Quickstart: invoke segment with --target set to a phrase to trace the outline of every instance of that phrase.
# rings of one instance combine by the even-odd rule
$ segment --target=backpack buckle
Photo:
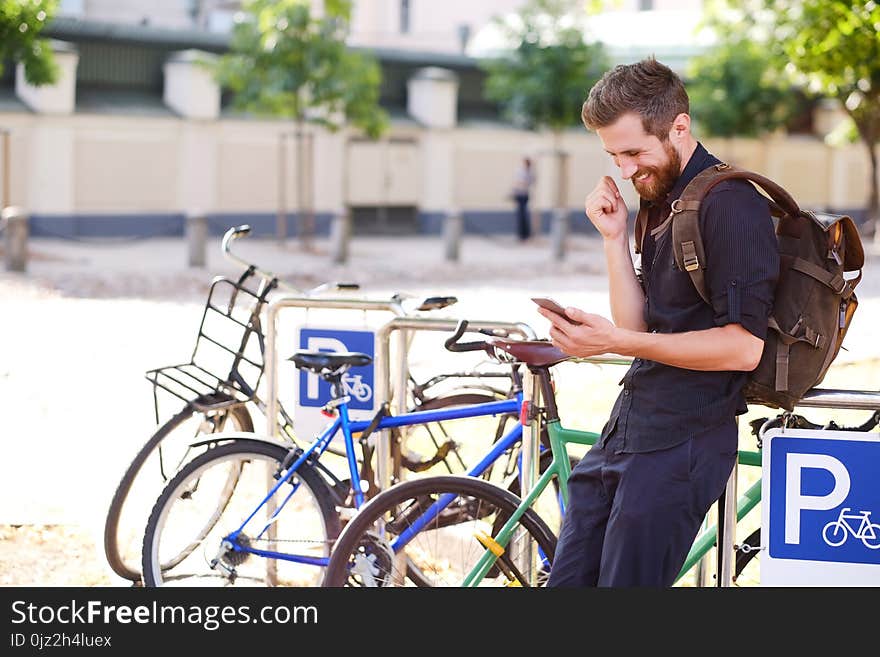
[[[700,264],[695,247],[694,242],[689,240],[689,241],[682,242],[682,252],[684,269],[689,272],[694,271],[700,268]]]

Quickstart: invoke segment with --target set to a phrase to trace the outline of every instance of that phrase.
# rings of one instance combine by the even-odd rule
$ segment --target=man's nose
[[[628,162],[620,162],[620,168],[621,174],[623,179],[628,180],[638,171],[638,166],[634,162],[630,161]]]

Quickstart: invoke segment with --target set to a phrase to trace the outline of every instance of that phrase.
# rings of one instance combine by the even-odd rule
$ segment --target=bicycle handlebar
[[[263,270],[234,254],[231,250],[231,243],[237,239],[248,236],[251,232],[251,225],[243,224],[228,229],[222,238],[221,247],[223,253],[226,258],[242,266],[246,269],[251,269],[257,274],[265,279],[275,280],[279,287],[306,296],[311,296],[327,290],[360,290],[359,284],[355,283],[325,282],[308,291],[304,291],[286,282],[272,272]]]
[[[267,281],[275,281],[278,287],[303,296],[312,296],[329,291],[351,291],[360,289],[359,283],[331,281],[323,283],[307,291],[302,290],[288,283],[272,272],[264,270],[246,261],[232,252],[231,245],[234,240],[248,236],[251,232],[251,225],[243,224],[228,229],[222,238],[221,247],[223,255],[228,259],[261,277]],[[414,310],[423,311],[437,310],[456,303],[458,299],[453,296],[443,296],[441,297],[428,297]],[[396,307],[396,313],[400,315],[408,315],[402,306],[403,301],[411,296],[401,293],[397,293],[391,298]]]
[[[458,341],[467,330],[468,324],[468,320],[462,319],[459,322],[452,336],[446,340],[444,344],[446,349],[453,352],[485,351],[490,345],[485,341],[459,343]],[[479,329],[478,332],[488,335],[494,335],[493,331],[485,329]]]

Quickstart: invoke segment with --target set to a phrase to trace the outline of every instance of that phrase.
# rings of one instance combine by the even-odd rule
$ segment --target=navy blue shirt
[[[672,251],[670,223],[654,236],[651,231],[666,219],[671,202],[679,197],[687,183],[703,170],[720,162],[699,144],[666,200],[653,203],[637,269],[645,295],[644,318],[649,332],[678,333],[737,323],[756,336],[764,340],[779,268],[779,259],[775,229],[766,199],[746,180],[723,181],[711,189],[700,206],[699,224],[707,261],[705,275],[711,306],[701,298],[687,272],[677,269]],[[747,410],[742,391],[748,373],[737,371],[701,371],[685,369],[637,358],[619,383],[623,386],[601,435],[603,446],[614,432],[622,432],[622,452],[646,452],[671,447],[730,421]]]

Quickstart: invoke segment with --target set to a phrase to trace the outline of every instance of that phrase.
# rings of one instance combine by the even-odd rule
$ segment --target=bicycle
[[[104,524],[104,555],[115,574],[136,584],[141,580],[140,557],[144,520],[151,508],[141,506],[143,501],[155,500],[157,493],[180,468],[199,451],[213,447],[216,442],[198,439],[227,432],[254,432],[254,411],[265,416],[267,405],[257,393],[263,372],[264,340],[261,318],[272,291],[282,289],[313,297],[331,290],[359,290],[357,284],[329,282],[303,293],[273,274],[239,258],[230,250],[233,241],[249,234],[249,225],[228,229],[220,244],[224,256],[245,269],[237,279],[218,276],[212,280],[189,362],[148,370],[145,375],[152,385],[155,418],[158,428],[142,445],[125,470],[111,498]],[[411,407],[425,410],[504,399],[513,385],[507,372],[476,370],[439,373],[420,385],[410,373]],[[437,425],[429,434],[434,450],[432,454],[421,451],[400,459],[400,467],[418,472],[440,463],[446,463],[450,472],[463,470],[463,459],[451,462],[458,454],[458,445],[443,437],[443,427]],[[396,294],[387,305],[397,315],[442,309],[457,302],[457,298],[446,296],[427,297],[412,309],[412,297]],[[291,446],[298,444],[291,414],[279,403],[277,423],[283,440]],[[184,405],[160,425],[159,391]],[[342,484],[323,463],[316,465],[335,487]],[[365,387],[354,380],[355,394],[367,395]],[[507,379],[507,388],[492,384],[493,379]],[[328,453],[344,456],[337,448],[329,447]],[[422,441],[423,450],[429,449],[429,443]]]
[[[452,351],[484,350],[499,362],[526,364],[538,392],[524,404],[523,423],[539,423],[547,428],[552,459],[522,498],[489,482],[461,475],[430,477],[399,483],[369,500],[346,526],[335,543],[322,585],[326,587],[410,586],[402,566],[414,560],[421,564],[424,585],[461,587],[484,586],[532,586],[545,584],[552,564],[557,535],[534,506],[555,476],[564,506],[567,502],[567,483],[571,470],[567,450],[569,444],[592,445],[598,434],[565,428],[561,423],[551,378],[551,367],[572,359],[547,341],[521,341],[497,338],[467,343],[459,342],[468,326],[463,320],[445,345]],[[760,435],[778,423],[797,422],[806,427],[820,428],[800,416],[785,412],[771,420],[763,417],[757,427],[758,451],[738,450],[738,465],[761,468]],[[716,547],[718,526],[708,524],[700,531],[676,580],[676,584]],[[741,577],[760,551],[760,528],[748,536],[736,549],[734,581]],[[737,498],[736,523],[740,523],[760,502],[761,478]],[[880,420],[880,410],[860,427],[834,427],[849,430],[871,430]]]
[[[864,510],[856,513],[848,513],[852,508],[846,507],[841,510],[837,519],[828,523],[823,529],[822,536],[827,545],[834,547],[838,547],[844,544],[851,534],[854,539],[860,540],[868,549],[880,549],[880,524],[870,522],[871,511]],[[853,529],[852,521],[857,521],[857,528]]]
[[[468,404],[440,410],[420,410],[393,415],[386,404],[369,420],[351,421],[348,409],[349,398],[342,383],[349,369],[370,362],[366,354],[298,351],[290,358],[298,368],[309,370],[331,383],[332,396],[324,411],[333,418],[307,448],[292,447],[252,434],[242,434],[193,458],[171,479],[152,509],[144,536],[142,569],[145,586],[198,582],[231,585],[240,582],[293,585],[318,585],[332,545],[344,525],[377,493],[371,465],[373,432],[479,417],[518,418],[523,403],[521,386],[506,400]],[[501,468],[504,490],[519,491],[519,448],[523,426],[518,422],[492,443],[490,448],[467,473],[480,482],[492,478],[494,468]],[[319,474],[318,465],[332,440],[339,434],[343,436],[349,479],[333,487]],[[408,564],[407,576],[415,585],[430,585],[417,561]],[[511,377],[520,382],[518,364],[511,364]],[[558,489],[547,503],[558,500]],[[355,458],[357,441],[362,458]],[[405,484],[397,480],[390,488]]]

